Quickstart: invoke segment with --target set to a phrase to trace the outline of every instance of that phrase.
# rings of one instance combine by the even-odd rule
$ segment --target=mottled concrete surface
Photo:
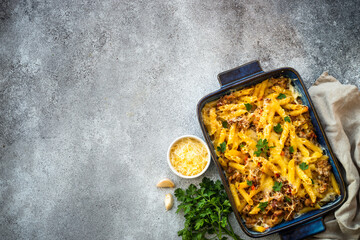
[[[113,0],[91,1],[30,1],[0,0],[0,133],[0,239],[177,239],[176,233],[182,226],[184,219],[173,211],[164,212],[163,200],[165,193],[173,191],[155,189],[156,182],[163,177],[171,177],[178,186],[184,187],[201,180],[185,181],[172,174],[166,163],[166,150],[173,139],[183,134],[202,135],[194,111],[200,97],[218,88],[217,73],[255,59],[260,60],[265,71],[288,65],[297,69],[309,87],[325,69],[344,83],[360,85],[360,28],[359,1],[271,1],[251,0],[238,2],[232,1],[119,1]],[[218,176],[212,163],[206,175],[216,180]],[[278,239],[277,234],[266,239]],[[238,227],[239,234],[248,239]]]

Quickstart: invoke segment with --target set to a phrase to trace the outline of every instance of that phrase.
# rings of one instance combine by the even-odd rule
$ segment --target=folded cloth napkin
[[[343,85],[325,71],[309,90],[311,97],[333,150],[337,158],[341,164],[345,172],[344,177],[346,184],[348,196],[344,204],[338,208],[335,212],[327,215],[324,220],[327,229],[324,232],[311,237],[311,239],[360,239],[360,213],[359,190],[360,183],[359,179],[360,165],[360,91],[356,86],[350,85]]]

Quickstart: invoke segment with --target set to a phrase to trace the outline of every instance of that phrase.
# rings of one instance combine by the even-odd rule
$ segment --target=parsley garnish
[[[232,229],[233,229],[227,218],[232,211],[231,205],[223,186],[219,180],[215,182],[205,177],[199,187],[192,184],[185,190],[179,188],[175,190],[175,195],[179,204],[176,213],[183,211],[184,213],[185,221],[184,228],[178,232],[178,236],[181,236],[183,240],[194,239],[208,239],[204,236],[216,233],[219,239],[225,239],[225,235],[231,236],[234,240],[240,240],[240,237],[235,234]]]
[[[273,189],[276,193],[276,191],[281,191],[281,189],[283,184],[284,183],[275,181],[274,184]]]
[[[250,111],[252,109],[252,105],[248,103],[243,104],[245,105],[247,111]]]
[[[292,153],[294,153],[294,149],[293,146],[290,146],[289,148],[289,152]]]
[[[309,165],[304,162],[303,162],[299,164],[300,169],[305,170],[307,170],[309,166]]]
[[[291,120],[289,116],[288,117],[287,115],[284,119],[285,122],[289,122],[290,124]]]
[[[246,145],[244,144],[242,144],[241,143],[240,148],[242,148]]]
[[[264,202],[260,202],[258,208],[260,208],[261,211],[264,211],[268,204],[268,201]]]
[[[248,186],[252,186],[253,185],[252,181],[246,180]]]
[[[292,202],[290,198],[286,196],[284,198],[286,199],[284,200],[290,203]]]
[[[217,150],[220,152],[224,153],[226,150],[226,142],[224,142],[220,144],[221,145],[217,147]]]
[[[273,127],[273,128],[276,133],[280,133],[284,130],[283,129],[279,123],[277,125]]]
[[[314,183],[313,179],[312,178],[311,181],[313,185]]]
[[[257,149],[258,150],[253,153],[257,156],[260,156],[261,153],[266,153],[269,149],[267,139],[259,139],[256,146]]]
[[[222,124],[222,125],[224,128],[228,128],[228,122],[227,121],[223,121]]]
[[[286,95],[282,93],[281,92],[277,98],[278,99],[285,99],[286,97]]]

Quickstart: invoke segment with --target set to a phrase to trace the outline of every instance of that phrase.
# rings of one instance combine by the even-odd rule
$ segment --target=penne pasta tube
[[[265,227],[256,225],[257,226],[255,226],[251,229],[258,232],[263,232],[267,229]]]
[[[251,198],[261,191],[263,190],[263,186],[265,179],[266,176],[263,174],[261,177],[260,182],[260,186],[256,189],[250,191],[249,196]]]
[[[228,166],[229,164],[229,166],[238,170],[242,173],[245,173],[245,166],[234,162],[229,162]]]
[[[215,133],[218,128],[220,128],[220,124],[219,123],[216,119],[217,115],[216,114],[216,110],[215,108],[211,108],[210,111],[210,116],[209,114],[210,120],[210,130],[209,134],[212,135]]]
[[[259,205],[260,204],[257,205],[251,209],[249,213],[250,215],[254,215],[258,213],[259,213],[260,210]]]
[[[237,208],[239,212],[241,212],[243,208],[247,205],[247,203],[244,199],[240,199],[240,204],[239,208]]]
[[[229,144],[227,145],[233,144],[236,132],[236,128],[237,124],[232,124],[229,131],[228,140],[227,144]]]
[[[288,180],[293,186],[295,183],[295,163],[294,159],[293,159],[289,161],[288,166]]]
[[[245,190],[243,188],[239,188],[238,190],[239,192],[245,200],[249,205],[253,205],[253,201],[249,195],[250,194],[247,194]]]
[[[259,91],[258,99],[260,99],[260,101],[263,97],[265,90],[266,89],[268,84],[268,80],[266,80],[261,83],[261,87]]]
[[[257,84],[255,87],[253,94],[254,97],[258,97],[258,96],[261,86],[260,84]]]
[[[315,152],[322,153],[322,149],[314,144],[308,140],[304,138],[298,138],[301,143],[310,149]]]
[[[302,107],[301,109],[292,111],[290,112],[289,113],[290,116],[297,116],[308,111],[308,107]]]
[[[264,160],[263,162],[263,166],[274,173],[275,174],[282,172],[272,163],[270,161]]]
[[[293,98],[291,97],[285,97],[287,98],[278,101],[280,105],[285,105],[289,103],[289,102],[293,100]]]
[[[227,163],[226,160],[225,162],[223,158],[219,157],[218,159],[218,163],[219,162],[221,166],[226,167],[227,167]]]
[[[307,193],[305,189],[304,188],[300,188],[297,193],[298,196],[303,198],[303,196],[304,198]]]
[[[222,143],[226,140],[227,132],[227,131],[224,127],[221,131],[218,143],[216,146]]]
[[[340,190],[336,180],[333,173],[331,173],[330,177],[331,183],[335,193],[338,195],[340,195]]]
[[[292,110],[296,110],[299,109],[299,105],[295,104],[287,104],[283,106],[283,108]]]
[[[260,169],[262,172],[270,176],[274,176],[274,173],[266,167],[264,166],[263,165]]]
[[[238,211],[240,211],[243,209],[239,210],[241,205],[240,202],[240,200],[235,187],[234,184],[230,184],[230,190],[232,194],[234,201],[234,202],[236,206]]]
[[[246,95],[251,95],[253,93],[254,89],[254,87],[251,87],[247,89],[242,89],[241,91],[237,91],[233,92],[233,95],[236,97],[238,97]]]
[[[313,184],[312,183],[311,179],[307,176],[303,170],[301,170],[299,166],[297,166],[295,167],[296,171],[296,172],[300,179],[305,183],[309,185]]]
[[[308,195],[309,195],[312,202],[313,203],[317,202],[316,201],[316,195],[314,190],[311,185],[304,182],[303,185]]]
[[[301,142],[301,140],[300,142],[298,137],[297,140],[297,146],[301,153],[304,157],[309,157],[309,155],[310,155],[308,150],[305,148]]]
[[[279,141],[280,147],[280,149],[283,149],[284,147],[285,142],[287,139],[289,132],[290,123],[286,122],[285,122],[283,126],[283,130]]]
[[[298,152],[297,151],[297,137],[295,132],[295,128],[292,124],[289,128],[290,136],[290,143],[294,150],[294,153]]]
[[[292,189],[292,195],[296,195],[298,192],[300,187],[301,181],[301,180],[297,175],[296,173],[296,175],[295,182]]]
[[[303,214],[310,211],[318,209],[320,209],[320,205],[318,204],[317,204],[313,207],[306,207],[300,210],[299,213],[299,214]]]

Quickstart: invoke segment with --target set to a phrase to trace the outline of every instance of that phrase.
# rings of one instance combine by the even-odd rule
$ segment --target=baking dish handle
[[[250,62],[230,70],[218,74],[218,80],[221,86],[221,88],[227,85],[236,81],[236,82],[240,82],[252,76],[257,75],[264,72],[261,67],[259,62],[257,61],[253,61],[251,62]]]
[[[319,217],[315,219],[298,226],[289,230],[279,232],[280,235],[282,240],[299,240],[324,231],[325,230],[325,226],[322,217]]]

